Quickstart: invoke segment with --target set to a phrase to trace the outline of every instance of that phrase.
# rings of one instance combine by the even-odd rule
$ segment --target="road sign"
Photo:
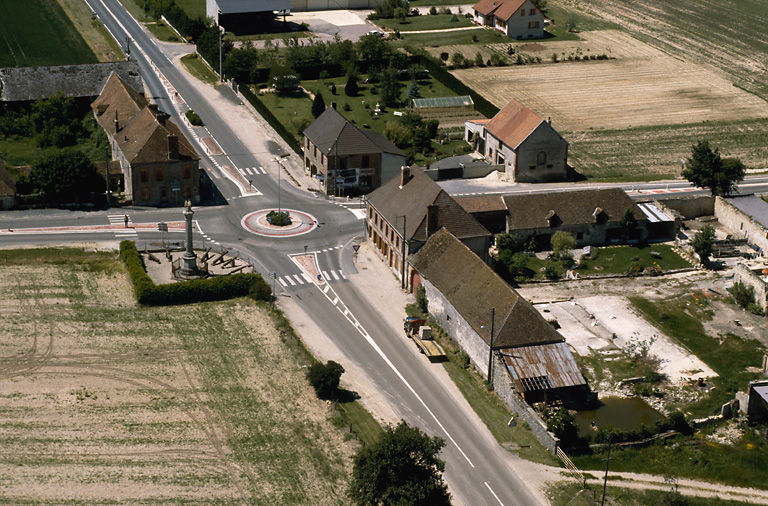
[[[355,253],[357,253],[360,247],[360,245],[358,244],[353,244],[352,247]]]
[[[159,222],[158,225],[158,231],[165,232],[169,231],[168,230],[168,226],[167,223],[163,222]]]

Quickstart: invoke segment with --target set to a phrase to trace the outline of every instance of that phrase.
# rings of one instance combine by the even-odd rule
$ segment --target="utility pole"
[[[605,502],[606,494],[607,482],[610,460],[610,456],[612,444],[612,439],[613,439],[612,435],[609,435],[608,444],[608,452],[606,460],[606,464],[604,480],[604,484],[602,494],[601,506],[604,506]]]
[[[495,308],[491,308],[491,314],[490,337],[489,355],[488,366],[488,374],[487,378],[489,384],[493,387],[492,371],[493,367],[493,355],[494,333]]]
[[[278,213],[281,213],[281,173],[282,165],[279,158],[275,158],[278,168]]]
[[[219,37],[219,67],[220,81],[222,82],[224,81],[223,77],[222,66],[222,28],[221,26],[217,24],[218,31]],[[219,11],[219,16],[220,18],[221,14]]]

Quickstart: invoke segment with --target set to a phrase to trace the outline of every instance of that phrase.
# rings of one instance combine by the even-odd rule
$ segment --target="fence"
[[[578,469],[575,465],[567,455],[561,448],[557,447],[556,452],[557,457],[558,457],[569,472],[571,474],[581,482],[582,488],[586,488],[586,477],[582,471]]]

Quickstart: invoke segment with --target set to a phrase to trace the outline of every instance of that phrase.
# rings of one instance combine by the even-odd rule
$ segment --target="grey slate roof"
[[[560,342],[565,340],[539,313],[536,309],[503,280],[484,262],[465,245],[444,228],[430,237],[420,250],[409,258],[409,262],[421,276],[435,286],[483,340],[490,344],[490,318],[491,308],[495,308],[494,348],[506,348]]]
[[[27,101],[46,98],[60,92],[69,97],[93,97],[98,96],[110,75],[115,71],[123,80],[127,84],[137,92],[143,92],[143,83],[140,75],[138,63],[132,59],[127,61],[76,65],[25,67],[4,68],[0,69],[0,101],[5,102]]]
[[[504,201],[509,212],[508,222],[510,231],[550,227],[547,218],[551,210],[558,216],[563,225],[571,225],[595,223],[594,213],[598,208],[606,214],[609,221],[617,222],[621,219],[627,209],[631,209],[638,221],[647,219],[645,215],[626,193],[619,188],[553,192],[532,194],[517,194],[504,196]]]
[[[761,198],[755,195],[746,195],[748,196],[729,197],[724,200],[731,204],[745,214],[751,217],[763,227],[768,228],[768,204]]]
[[[290,0],[215,0],[219,10],[223,14],[232,14],[256,12],[262,12],[280,10],[287,10],[291,8]]]
[[[428,205],[439,205],[437,227],[445,227],[459,239],[491,235],[477,220],[468,213],[449,195],[418,167],[410,167],[410,179],[400,188],[400,176],[394,177],[368,195],[368,201],[392,226],[401,231],[404,215],[406,223],[405,240],[423,242],[427,241],[426,218]]]
[[[343,156],[359,154],[380,153],[389,153],[406,156],[383,135],[367,130],[358,128],[350,122],[333,107],[329,107],[302,133],[307,139],[326,155],[336,155]]]

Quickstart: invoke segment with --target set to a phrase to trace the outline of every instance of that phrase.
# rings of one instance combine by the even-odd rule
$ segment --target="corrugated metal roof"
[[[752,388],[755,392],[755,393],[761,397],[766,401],[764,402],[768,402],[768,384],[764,385],[753,385]]]
[[[668,215],[654,203],[648,202],[642,202],[637,204],[640,209],[645,215],[651,223],[664,222],[670,222],[674,221],[674,218]]]
[[[521,392],[554,389],[582,385],[586,383],[566,343],[556,343],[509,348],[500,350],[505,364],[510,375]]]

